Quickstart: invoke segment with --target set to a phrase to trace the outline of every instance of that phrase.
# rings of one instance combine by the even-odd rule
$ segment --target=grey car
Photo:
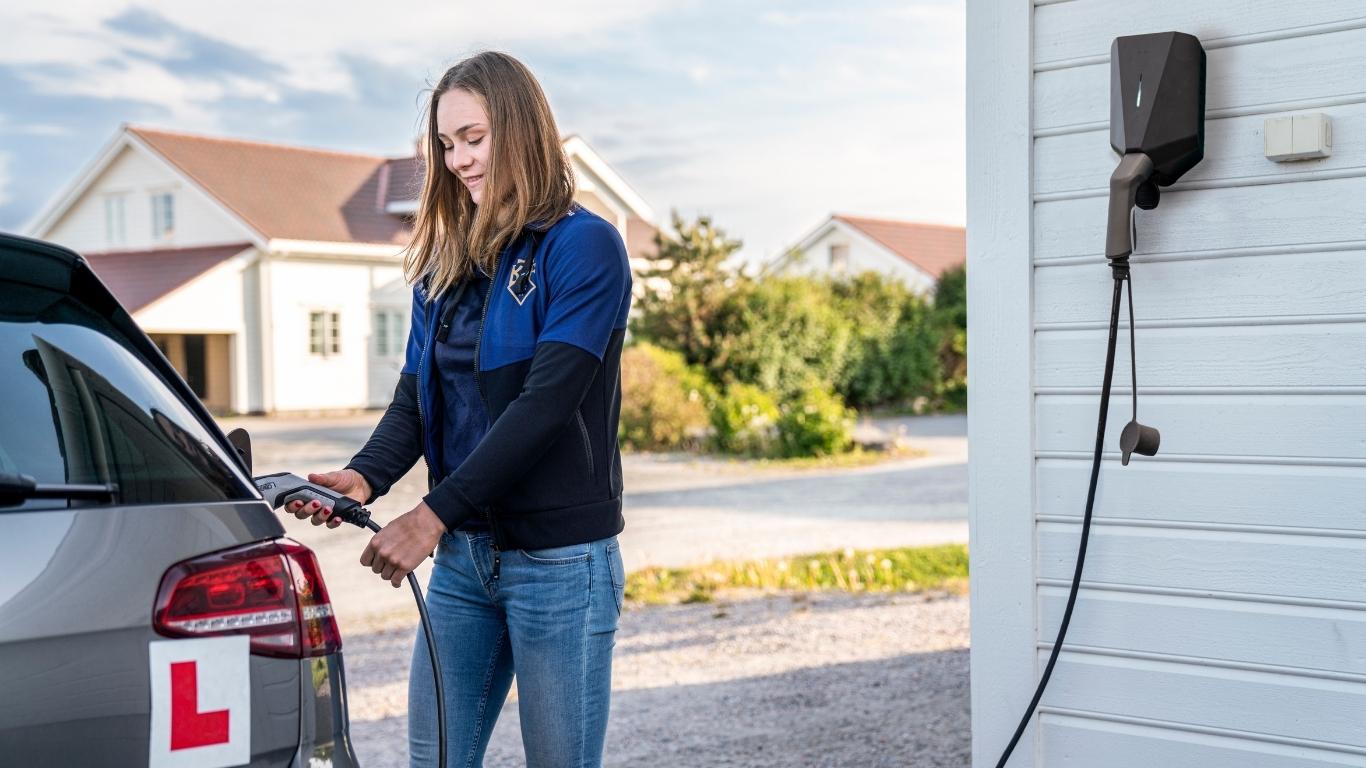
[[[348,735],[341,642],[317,563],[308,548],[283,537],[284,529],[250,482],[250,447],[229,441],[166,360],[76,253],[51,244],[0,234],[0,764],[20,766],[124,766],[155,765],[351,766],[356,763]]]

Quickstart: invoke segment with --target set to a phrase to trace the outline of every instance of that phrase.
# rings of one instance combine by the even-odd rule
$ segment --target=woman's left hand
[[[446,528],[434,511],[424,502],[419,502],[418,506],[395,519],[372,537],[359,560],[362,565],[369,567],[396,588],[400,587],[407,574],[414,570],[424,559],[432,554]]]

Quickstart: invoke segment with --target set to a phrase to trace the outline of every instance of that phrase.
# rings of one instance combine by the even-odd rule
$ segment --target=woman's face
[[[478,205],[482,198],[485,176],[491,151],[491,143],[488,117],[480,99],[468,91],[461,89],[453,89],[441,95],[438,100],[436,111],[438,138],[444,149],[443,156],[445,167],[467,187],[474,203]]]

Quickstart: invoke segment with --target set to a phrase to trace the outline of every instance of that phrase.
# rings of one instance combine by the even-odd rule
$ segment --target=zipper
[[[495,253],[494,264],[494,274],[491,278],[481,310],[481,318],[475,344],[473,365],[476,388],[487,413],[488,404],[479,375],[480,352],[489,305],[497,279],[499,262],[498,255]]]
[[[427,452],[427,438],[422,406],[423,396],[423,385],[422,372],[429,350],[432,337],[432,328],[430,323],[426,323],[428,332],[425,334],[423,350],[419,359],[417,376],[418,382],[416,389],[416,398],[419,422],[419,429],[423,442],[423,461],[427,468],[429,488],[433,485],[434,476],[432,472],[431,465]],[[436,309],[433,301],[432,310]]]
[[[590,438],[580,409],[576,409],[575,415],[578,426],[583,439],[584,448],[590,474],[595,476],[594,467]]]
[[[499,258],[495,252],[493,267],[495,271],[490,279],[481,310],[481,317],[475,345],[473,360],[473,369],[476,388],[487,414],[489,410],[488,401],[483,389],[479,374],[480,364],[480,352],[488,310],[498,276]],[[500,549],[498,543],[498,536],[490,507],[485,507],[483,511],[490,530],[490,541],[494,558],[492,577],[495,581],[499,579],[500,567]]]

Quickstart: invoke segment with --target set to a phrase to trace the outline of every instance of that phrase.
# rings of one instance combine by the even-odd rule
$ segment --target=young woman
[[[631,297],[631,277],[624,245],[614,226],[572,202],[575,181],[548,103],[530,70],[509,55],[483,52],[448,69],[431,94],[425,142],[428,169],[404,270],[415,288],[407,357],[394,398],[369,440],[344,469],[309,477],[370,504],[423,457],[429,469],[429,492],[415,508],[393,520],[367,545],[360,562],[399,588],[408,573],[435,549],[435,567],[426,593],[443,670],[450,766],[479,766],[515,672],[523,741],[528,767],[600,766],[608,714],[612,649],[623,597],[624,573],[616,536],[623,529],[621,465],[617,444],[620,354]],[[418,631],[408,692],[411,765],[431,766],[437,751],[434,694],[425,639]],[[289,509],[322,525],[330,510],[315,506]]]

